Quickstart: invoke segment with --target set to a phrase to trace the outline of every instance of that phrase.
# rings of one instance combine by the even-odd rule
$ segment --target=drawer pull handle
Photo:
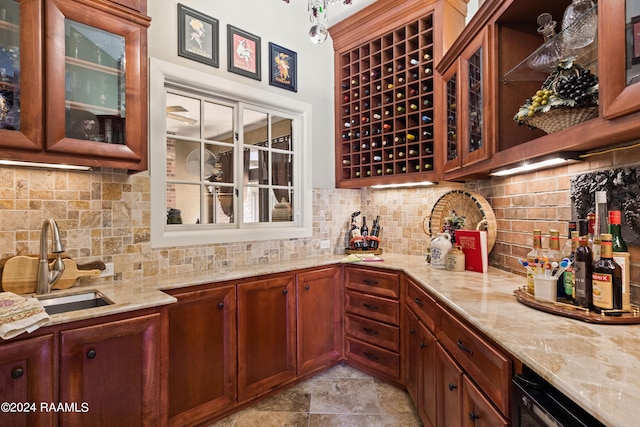
[[[470,420],[475,423],[475,421],[479,419],[481,417],[474,412],[470,412],[469,415]]]
[[[369,279],[365,279],[362,281],[366,284],[371,285],[376,285],[379,283],[375,280]]]
[[[23,376],[24,372],[23,368],[19,367],[16,368],[11,371],[11,376],[13,379],[17,379]]]
[[[457,346],[463,351],[467,352],[471,355],[473,355],[473,350],[470,348],[466,346],[465,346],[461,339],[458,338],[457,341]]]
[[[90,349],[86,354],[87,359],[94,359],[96,357],[97,353],[95,350],[96,349]]]
[[[224,303],[220,302],[219,304],[218,302],[218,308],[220,309],[224,308]]]
[[[284,288],[282,292],[285,296],[288,292],[288,289],[286,288]]]
[[[363,330],[365,332],[368,334],[373,335],[378,335],[378,332],[375,330],[370,328],[364,327]]]
[[[376,360],[379,358],[375,355],[367,352],[363,352],[363,353],[368,359],[372,360]]]
[[[449,390],[452,391],[458,388],[457,386],[451,383],[449,383],[448,386]]]
[[[368,309],[372,310],[376,310],[380,309],[376,305],[372,304],[363,303],[363,306]]]
[[[419,298],[416,297],[415,299],[415,303],[420,306],[423,306],[424,305],[423,301]]]

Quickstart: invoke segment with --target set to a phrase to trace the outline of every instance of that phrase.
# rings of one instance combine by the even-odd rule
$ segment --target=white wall
[[[333,49],[330,39],[320,45],[313,45],[308,38],[309,23],[306,0],[290,0],[289,5],[281,0],[237,0],[233,1],[211,0],[181,0],[182,4],[217,19],[219,23],[219,68],[209,66],[178,56],[177,13],[177,0],[148,0],[148,14],[153,18],[148,34],[149,56],[246,84],[247,90],[258,88],[312,104],[312,142],[313,175],[312,184],[314,188],[335,188],[334,164]],[[257,81],[227,71],[227,23],[261,37],[262,81]],[[297,52],[298,72],[297,93],[270,86],[268,75],[268,45],[269,41]]]

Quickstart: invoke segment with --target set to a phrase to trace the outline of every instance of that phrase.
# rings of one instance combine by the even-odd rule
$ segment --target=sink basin
[[[34,296],[39,299],[45,310],[49,314],[55,314],[109,305],[114,303],[101,293],[94,290],[79,293],[60,295],[61,296],[51,295]]]

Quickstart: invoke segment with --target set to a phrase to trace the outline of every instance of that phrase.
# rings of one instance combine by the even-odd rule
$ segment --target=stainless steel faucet
[[[36,290],[36,294],[46,294],[50,292],[52,287],[60,278],[65,268],[64,263],[61,257],[61,253],[65,251],[61,240],[59,230],[57,224],[52,217],[43,221],[40,238],[40,249],[38,275]],[[53,269],[51,269],[48,260],[48,239],[47,232],[50,227],[52,234],[52,252],[56,254],[56,259],[53,264]]]

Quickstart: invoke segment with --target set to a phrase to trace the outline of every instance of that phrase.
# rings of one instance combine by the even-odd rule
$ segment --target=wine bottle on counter
[[[612,211],[614,210],[608,212],[609,220],[609,232],[612,236],[613,248],[613,252],[628,252],[627,246],[622,236],[621,229],[621,211]]]
[[[549,248],[547,253],[548,257],[548,261],[547,268],[552,268],[548,265],[554,262],[559,263],[563,260],[563,255],[560,246],[559,230],[551,229],[549,231],[550,236],[549,241]],[[556,294],[557,298],[564,298],[565,296],[563,276],[562,275],[558,278],[557,285],[557,289]]]
[[[611,210],[608,212],[609,222],[609,232],[612,236],[613,259],[622,268],[622,306],[623,310],[631,310],[630,291],[630,267],[631,265],[630,254],[628,250],[627,245],[622,236],[621,229],[621,223],[622,215],[620,210]]]
[[[568,257],[571,263],[567,268],[563,274],[564,288],[567,302],[573,302],[575,295],[575,270],[574,266],[575,260],[575,253],[579,245],[579,233],[575,230],[571,230],[571,239],[569,240],[571,247]]]
[[[596,312],[611,315],[618,315],[622,314],[617,310],[622,310],[623,299],[622,270],[620,266],[613,259],[612,235],[608,233],[600,234],[601,248],[601,259],[594,264],[592,276],[592,282],[593,290],[592,294],[593,300],[593,305]],[[613,312],[608,310],[614,310]]]
[[[579,245],[576,250],[573,264],[574,270],[574,283],[575,289],[574,304],[583,308],[590,309],[592,304],[592,255],[591,250],[588,245],[588,235],[581,235],[579,238]]]

